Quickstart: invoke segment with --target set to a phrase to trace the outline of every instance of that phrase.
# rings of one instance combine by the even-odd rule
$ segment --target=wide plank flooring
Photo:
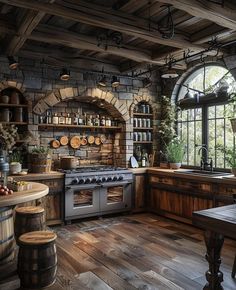
[[[111,289],[124,290],[133,289],[188,290],[195,290],[202,289],[206,282],[204,274],[208,267],[204,257],[205,248],[202,231],[191,226],[180,223],[151,214],[137,214],[124,216],[103,218],[78,222],[71,225],[54,228],[58,235],[57,243],[58,257],[58,274],[57,281],[49,290],[72,289],[88,289],[101,290]],[[234,257],[236,253],[236,242],[226,239],[222,254],[222,262],[221,269],[225,275],[223,285],[225,290],[236,290],[236,279],[231,279],[231,271]]]
[[[206,283],[205,275],[208,265],[204,258],[205,248],[203,237],[203,233],[200,229],[151,214],[141,214],[101,218],[75,222],[73,224],[52,228],[58,235],[57,242],[58,270],[56,283],[46,290],[85,290],[89,289],[96,290],[108,290],[112,289],[121,290],[131,290],[135,289],[152,290],[156,289],[163,290],[201,290]],[[236,241],[226,239],[223,247],[221,269],[225,275],[223,285],[225,290],[236,290],[236,279],[231,279],[231,273],[234,257],[236,253]],[[8,286],[8,283],[0,285],[0,289],[19,289],[19,281],[15,273],[15,278]]]

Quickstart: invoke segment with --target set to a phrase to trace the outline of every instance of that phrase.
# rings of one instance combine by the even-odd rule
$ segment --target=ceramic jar
[[[23,122],[23,108],[21,107],[17,108],[15,108],[14,113],[14,121],[17,122]]]
[[[10,121],[12,117],[12,112],[7,108],[3,108],[1,113],[0,116],[0,121],[3,122],[10,122]]]
[[[0,97],[0,103],[8,104],[10,99],[11,98],[7,95],[3,95],[1,96]]]
[[[13,91],[11,94],[10,103],[12,104],[16,104],[16,105],[20,104],[20,100],[19,93],[17,91]]]

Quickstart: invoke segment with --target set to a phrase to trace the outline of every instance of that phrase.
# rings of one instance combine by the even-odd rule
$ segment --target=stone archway
[[[0,91],[1,91],[8,88],[13,88],[19,91],[23,94],[25,92],[25,88],[22,83],[10,80],[5,80],[1,82],[0,83]]]
[[[131,118],[133,117],[134,109],[137,104],[141,102],[145,102],[149,104],[150,104],[151,107],[153,111],[153,118],[156,119],[157,113],[158,108],[159,108],[158,104],[154,102],[152,96],[151,96],[145,92],[141,92],[143,91],[141,89],[138,94],[136,94],[133,101],[131,105],[130,104],[129,113]]]
[[[69,88],[58,89],[52,92],[41,99],[37,102],[33,109],[33,112],[39,115],[44,113],[48,108],[52,107],[61,102],[65,101],[69,99],[76,99],[79,101],[85,101],[89,102],[93,100],[98,101],[103,101],[104,105],[103,109],[105,109],[112,115],[126,122],[129,120],[129,113],[127,108],[124,103],[120,102],[120,101],[112,92],[108,91],[104,91],[98,88],[88,88],[83,92],[79,94],[78,89],[71,87],[67,87]]]

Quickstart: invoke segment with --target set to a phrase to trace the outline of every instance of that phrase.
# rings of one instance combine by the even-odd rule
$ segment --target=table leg
[[[209,282],[204,286],[203,290],[223,290],[223,285],[222,287],[221,282],[223,282],[223,273],[219,270],[220,268],[221,260],[220,255],[221,251],[224,241],[224,236],[215,232],[210,231],[206,231],[204,236],[205,238],[205,242],[207,250],[207,252],[205,256],[209,264],[209,269],[206,273],[206,280]]]

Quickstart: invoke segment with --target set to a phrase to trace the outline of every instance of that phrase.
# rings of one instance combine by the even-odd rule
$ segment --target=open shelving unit
[[[113,131],[117,130],[121,130],[121,127],[115,126],[94,126],[82,125],[78,125],[60,124],[38,124],[39,129],[50,128],[70,128],[87,129],[93,130],[96,129],[100,129],[113,130]]]

